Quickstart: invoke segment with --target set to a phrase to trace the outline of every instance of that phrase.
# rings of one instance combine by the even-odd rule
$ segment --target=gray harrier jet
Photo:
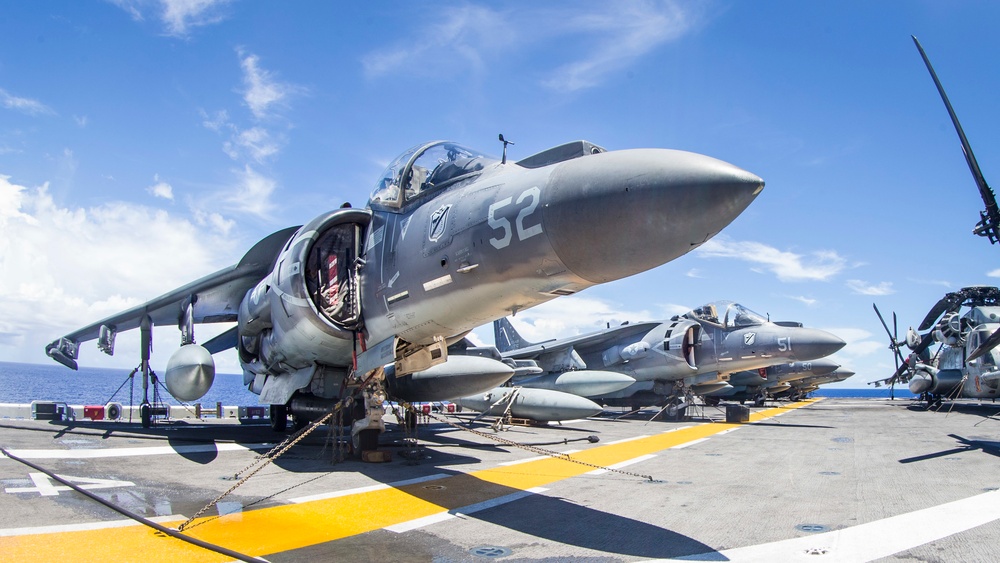
[[[314,419],[329,411],[346,395],[361,397],[345,420],[353,421],[352,435],[363,450],[373,447],[381,430],[383,399],[438,401],[488,391],[509,378],[513,371],[502,362],[478,355],[448,357],[447,348],[480,324],[592,286],[640,273],[682,256],[717,234],[747,207],[763,189],[762,179],[730,164],[695,153],[661,149],[606,150],[584,140],[560,145],[511,164],[449,141],[416,145],[393,160],[376,182],[366,209],[343,208],[323,213],[304,226],[281,230],[259,241],[238,263],[131,309],[67,334],[46,347],[49,357],[75,369],[81,342],[97,338],[99,348],[111,354],[117,331],[141,329],[142,371],[146,391],[152,324],[177,325],[182,346],[171,357],[165,373],[166,387],[180,400],[195,400],[205,393],[214,379],[213,353],[236,347],[247,387],[271,407],[274,426],[283,429],[288,412],[300,421]],[[235,321],[237,326],[200,346],[195,343],[194,324]],[[145,392],[142,423],[150,424],[148,396]]]

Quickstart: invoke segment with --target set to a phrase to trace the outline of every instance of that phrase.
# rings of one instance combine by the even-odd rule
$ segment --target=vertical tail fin
[[[494,321],[494,328],[495,344],[498,350],[502,353],[527,347],[534,345],[534,343],[524,340],[517,332],[511,324],[505,317]]]

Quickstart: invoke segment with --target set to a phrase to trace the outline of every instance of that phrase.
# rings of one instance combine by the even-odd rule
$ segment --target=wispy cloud
[[[383,76],[410,67],[418,61],[425,72],[428,65],[438,61],[464,71],[477,71],[483,68],[484,57],[499,56],[501,49],[511,49],[526,39],[517,32],[521,28],[511,21],[512,13],[497,11],[482,6],[464,5],[433,14],[434,22],[413,26],[414,36],[408,37],[394,45],[365,56],[362,61],[366,74],[371,77]]]
[[[258,120],[268,117],[276,106],[283,106],[290,95],[303,89],[298,86],[277,80],[272,72],[261,68],[258,56],[238,49],[243,76],[244,87],[243,94],[244,101]]]
[[[789,295],[788,298],[802,303],[808,306],[812,306],[818,303],[817,299],[810,298],[803,296],[795,296]]]
[[[223,21],[227,15],[224,8],[229,4],[231,0],[161,0],[162,18],[169,34],[181,36],[186,35],[191,28],[210,25]]]
[[[568,63],[556,69],[544,85],[552,89],[562,91],[574,91],[598,85],[611,73],[628,66],[635,60],[669,41],[679,38],[691,28],[693,16],[674,2],[617,2],[599,4],[601,11],[579,14],[566,22],[566,32],[584,34],[593,37],[592,48],[582,59]]]
[[[274,207],[272,196],[279,183],[268,171],[268,165],[276,159],[288,141],[286,134],[280,130],[275,133],[275,128],[292,129],[281,109],[288,109],[288,102],[292,95],[307,92],[303,87],[278,80],[275,73],[263,68],[258,56],[240,47],[236,49],[242,71],[242,87],[239,91],[243,103],[251,112],[240,119],[239,113],[221,109],[211,113],[201,109],[202,123],[205,128],[228,137],[222,143],[222,151],[243,167],[234,170],[234,183],[209,198],[232,212],[252,214],[262,218],[270,218]]]
[[[701,270],[696,268],[692,268],[687,272],[685,274],[686,277],[699,279],[703,277]]]
[[[36,100],[15,96],[3,89],[0,89],[0,103],[4,108],[20,112],[29,115],[54,115],[56,112],[44,104]]]
[[[917,278],[907,278],[907,282],[927,285],[938,286],[946,288],[952,288],[955,286],[951,282],[944,280],[916,279]],[[1000,269],[994,271],[997,275],[993,277],[1000,277]],[[992,274],[986,274],[991,276]]]
[[[126,12],[134,20],[140,22],[146,19],[145,14],[152,14],[154,18],[158,18],[164,26],[166,35],[178,37],[186,37],[193,28],[206,26],[222,22],[228,15],[227,8],[232,0],[107,0]]]
[[[480,6],[465,5],[448,11],[447,15],[434,14],[435,21],[414,25],[414,33],[395,44],[367,55],[361,62],[368,77],[392,76],[413,68],[425,72],[438,61],[453,73],[479,73],[500,60],[511,60],[517,56],[529,56],[537,59],[541,50],[549,58],[561,52],[573,53],[554,64],[542,81],[542,86],[558,91],[567,92],[597,86],[615,72],[628,68],[639,58],[690,31],[700,19],[696,11],[671,0],[635,0],[612,3],[574,4],[563,10],[554,9],[543,3],[536,6],[521,5],[517,10],[502,11]],[[554,42],[565,45],[569,40],[584,47],[577,49],[555,48]]]
[[[695,251],[698,256],[705,258],[724,258],[737,259],[755,264],[775,274],[780,281],[792,282],[799,281],[826,281],[837,275],[846,268],[846,260],[834,251],[822,250],[810,252],[806,255],[785,251],[755,241],[734,241],[721,237],[715,237],[701,246]]]
[[[277,185],[275,180],[253,169],[250,165],[246,165],[244,169],[239,171],[233,171],[237,179],[236,184],[229,189],[229,193],[222,198],[229,209],[236,212],[252,214],[265,219],[269,218],[274,207],[271,197]]]
[[[878,284],[870,284],[861,280],[852,279],[846,281],[847,287],[857,294],[875,296],[883,296],[895,293],[891,282],[882,282]]]

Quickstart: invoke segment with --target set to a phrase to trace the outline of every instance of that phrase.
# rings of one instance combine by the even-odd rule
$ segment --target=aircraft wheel
[[[286,405],[272,404],[269,409],[271,429],[277,432],[284,432],[287,427],[287,409]]]
[[[714,407],[719,405],[721,403],[721,399],[718,397],[707,397],[707,395],[704,399],[704,403],[708,406]]]
[[[765,403],[765,399],[763,398],[756,398],[754,401],[754,406],[757,407],[763,407]]]
[[[145,403],[140,406],[140,412],[141,424],[143,428],[151,428],[151,404]]]
[[[297,432],[298,431],[304,428],[308,425],[310,421],[303,417],[293,415],[293,431]]]
[[[377,429],[367,429],[359,432],[353,436],[352,442],[353,450],[356,455],[360,456],[362,452],[367,451],[376,450],[378,447],[378,443],[380,431]]]

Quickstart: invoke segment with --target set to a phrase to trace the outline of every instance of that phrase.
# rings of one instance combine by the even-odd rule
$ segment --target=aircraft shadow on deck
[[[473,512],[462,517],[476,519],[549,541],[605,552],[638,557],[669,558],[716,552],[713,548],[688,536],[638,520],[586,507],[564,499],[538,494],[495,507]],[[453,513],[462,513],[461,508],[467,505],[468,497],[457,493],[462,490],[488,491],[490,499],[523,492],[518,489],[483,481],[471,475],[461,474],[450,478],[447,487],[454,492],[443,496],[440,491],[418,487],[406,487],[405,491],[413,496],[447,509]],[[662,484],[650,485],[636,478],[634,487],[657,486],[670,486]],[[657,510],[656,506],[647,510]]]
[[[961,445],[955,448],[909,458],[900,459],[898,463],[905,464],[929,460],[979,450],[987,454],[1000,457],[1000,442],[976,440],[970,440],[954,434],[949,434],[948,436],[955,439]]]

